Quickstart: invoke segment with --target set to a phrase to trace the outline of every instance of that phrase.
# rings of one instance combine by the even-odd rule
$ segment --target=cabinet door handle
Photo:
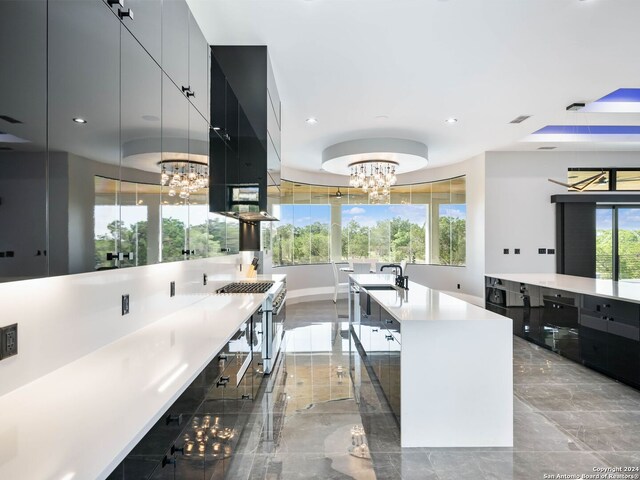
[[[181,425],[182,421],[182,414],[177,415],[173,415],[170,414],[166,417],[165,421],[166,425],[168,425],[172,423],[176,423],[177,425]]]
[[[390,341],[393,340],[393,336],[391,335],[385,335],[386,340]]]
[[[183,93],[187,92],[191,92],[191,87],[189,86],[182,86],[181,88]]]
[[[134,19],[133,12],[131,9],[123,10],[119,9],[118,11],[118,15],[121,20],[125,18],[126,17],[130,18],[132,20]]]
[[[388,324],[392,324],[393,322],[393,321],[389,319],[385,319],[385,323]]]
[[[120,8],[124,8],[124,5],[123,0],[108,0],[108,4],[110,7],[119,6]]]
[[[189,92],[186,92],[187,99],[188,98],[195,97],[195,92],[187,91]]]

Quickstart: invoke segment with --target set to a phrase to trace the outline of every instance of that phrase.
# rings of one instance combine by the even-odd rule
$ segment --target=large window
[[[282,181],[280,187],[271,187],[269,197],[271,209],[278,222],[263,222],[263,244],[265,249],[272,251],[274,265],[288,265],[322,263],[333,261],[360,261],[364,260],[439,264],[446,265],[464,265],[466,260],[466,191],[465,176],[443,181],[393,187],[387,204],[370,203],[368,196],[358,189],[330,187]]]
[[[623,281],[640,281],[640,208],[629,206],[596,207],[596,278],[611,279]]]

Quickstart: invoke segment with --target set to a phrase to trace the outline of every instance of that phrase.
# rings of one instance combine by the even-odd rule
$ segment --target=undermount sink
[[[397,290],[396,286],[390,285],[375,285],[373,286],[364,286],[363,288],[367,290]]]

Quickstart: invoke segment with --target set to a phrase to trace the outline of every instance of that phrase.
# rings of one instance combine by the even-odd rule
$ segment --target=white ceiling
[[[593,101],[616,89],[640,87],[640,0],[187,0],[210,44],[268,44],[283,107],[283,164],[299,169],[320,170],[322,149],[337,142],[364,137],[400,137],[424,142],[429,146],[430,167],[457,162],[487,150],[536,150],[541,143],[522,144],[518,141],[547,124],[640,124],[640,114],[605,114],[565,112],[565,106],[574,102]],[[508,122],[523,113],[533,117],[518,126]],[[556,150],[589,149],[589,145],[573,146],[567,142]],[[613,145],[605,149],[640,149],[640,145]],[[305,118],[318,117],[318,125],[306,125]],[[460,119],[454,126],[444,123],[451,116]]]

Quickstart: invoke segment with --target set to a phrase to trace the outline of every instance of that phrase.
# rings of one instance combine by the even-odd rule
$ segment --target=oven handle
[[[274,315],[278,315],[284,306],[287,299],[287,295],[285,294],[277,309],[277,310],[274,311]]]

